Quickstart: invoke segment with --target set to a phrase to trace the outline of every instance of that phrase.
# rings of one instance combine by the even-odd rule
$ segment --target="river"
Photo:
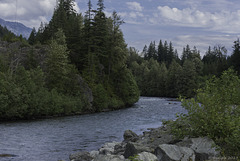
[[[162,119],[163,120],[175,119],[175,113],[187,113],[181,106],[181,103],[167,98],[141,97],[139,101],[135,105],[130,108],[115,111],[92,114],[77,116],[65,117],[48,119],[31,121],[9,122],[0,123],[0,154],[11,154],[15,157],[0,157],[0,161],[57,161],[61,159],[68,161],[69,154],[79,151],[85,151],[96,150],[102,146],[106,142],[119,141],[123,141],[123,134],[125,130],[130,129],[138,134],[142,134],[142,132],[147,130],[147,128],[153,128],[161,126]]]

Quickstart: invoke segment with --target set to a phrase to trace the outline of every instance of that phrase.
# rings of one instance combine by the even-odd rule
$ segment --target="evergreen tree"
[[[159,86],[158,91],[159,89],[158,94],[158,96],[162,97],[166,97],[167,93],[167,86],[166,88],[167,81],[168,71],[166,66],[165,63],[161,63],[159,70]]]
[[[179,97],[180,92],[181,88],[181,81],[182,71],[182,67],[174,60],[173,60],[169,67],[168,72],[166,87],[167,89],[167,96],[170,97]]]
[[[109,39],[109,35],[107,23],[107,19],[104,12],[104,8],[103,0],[98,0],[98,7],[96,12],[95,10],[95,14],[93,22],[93,33],[94,33],[93,37],[94,51],[93,51],[97,56],[99,63],[106,69],[108,69],[108,53],[109,49],[107,45],[107,40]]]
[[[238,73],[239,75],[240,73],[240,42],[238,38],[235,42],[234,40],[233,53],[230,58],[231,64]]]
[[[37,35],[36,30],[37,29],[33,28],[31,33],[28,39],[28,43],[31,45],[35,44],[36,40],[36,33]]]
[[[112,15],[111,19],[108,19],[109,25],[110,36],[109,37],[109,48],[110,50],[108,56],[108,70],[109,76],[112,72],[116,72],[125,65],[128,51],[127,50],[127,46],[123,37],[123,34],[121,30],[120,31],[120,27],[124,22],[125,21],[121,20],[121,17],[116,14],[118,13],[114,11],[112,14]]]
[[[181,90],[180,94],[183,96],[188,97],[188,98],[193,96],[194,94],[194,90],[197,90],[197,75],[195,66],[194,62],[190,61],[191,60],[186,60],[183,65],[180,84],[181,84]]]
[[[69,79],[69,74],[74,72],[72,65],[70,65],[69,56],[69,51],[67,51],[66,37],[65,36],[63,30],[59,29],[57,33],[55,35],[53,40],[51,41],[49,54],[47,55],[46,62],[46,79],[47,85],[49,89],[55,89],[60,92],[66,93],[67,92],[69,87],[67,87]]]
[[[151,42],[145,55],[144,56],[145,61],[146,60],[150,60],[152,58],[155,60],[157,60],[157,52],[155,47],[156,45],[155,46],[155,41],[153,42]]]
[[[172,42],[169,43],[169,48],[167,54],[167,59],[166,62],[168,66],[172,61],[174,58],[174,49],[172,45]]]
[[[158,56],[158,62],[160,63],[165,61],[164,56],[164,51],[162,41],[161,39],[159,42],[157,54]]]
[[[88,3],[88,9],[85,13],[84,21],[84,25],[83,32],[84,30],[83,40],[84,38],[83,48],[85,61],[84,65],[86,70],[87,76],[84,77],[89,77],[89,80],[93,79],[93,78],[95,71],[94,67],[95,61],[95,57],[93,49],[94,46],[93,41],[93,34],[94,36],[93,27],[93,12],[91,0],[89,0]]]

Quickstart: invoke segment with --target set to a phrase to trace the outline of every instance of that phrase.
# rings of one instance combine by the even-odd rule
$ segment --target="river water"
[[[102,146],[106,142],[119,141],[123,141],[123,134],[125,130],[129,129],[138,134],[142,134],[142,132],[147,130],[147,128],[153,128],[161,126],[161,121],[164,120],[175,119],[175,113],[187,113],[181,106],[181,103],[167,98],[141,97],[139,101],[135,105],[130,108],[115,111],[93,114],[77,116],[48,119],[31,121],[26,121],[6,123],[0,123],[0,154],[11,154],[15,157],[0,157],[0,161],[57,161],[61,159],[68,161],[69,154],[79,151],[85,151],[96,150]]]

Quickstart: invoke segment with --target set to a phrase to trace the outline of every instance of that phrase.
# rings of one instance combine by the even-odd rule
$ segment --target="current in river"
[[[10,154],[14,157],[0,157],[0,161],[48,161],[69,160],[68,158],[70,154],[80,151],[90,151],[99,149],[104,143],[116,141],[119,142],[123,140],[123,134],[125,130],[131,130],[138,134],[141,134],[149,128],[155,128],[161,126],[163,120],[172,120],[176,118],[176,113],[186,113],[186,110],[181,107],[181,103],[176,100],[174,100],[167,98],[141,97],[139,101],[132,106],[132,107],[115,111],[91,114],[76,116],[66,117],[29,121],[25,121],[4,123],[0,123],[0,154]]]

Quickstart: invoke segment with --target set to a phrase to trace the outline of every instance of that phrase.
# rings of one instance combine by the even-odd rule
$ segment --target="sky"
[[[233,42],[240,37],[240,0],[104,0],[106,16],[111,16],[112,11],[117,11],[117,12],[125,22],[121,27],[125,40],[129,47],[135,47],[140,53],[145,45],[149,45],[151,41],[156,41],[156,45],[158,45],[160,39],[163,41],[172,42],[174,48],[178,50],[179,57],[181,56],[183,47],[184,47],[188,44],[192,49],[195,45],[203,57],[209,46],[213,47],[217,45],[224,46],[228,49],[228,54],[230,55],[232,51]],[[41,22],[47,22],[50,20],[56,5],[56,0],[0,0],[0,18],[6,20],[19,22],[29,27],[39,28]],[[88,0],[75,0],[75,10],[79,13],[84,13],[87,9],[87,4]],[[94,8],[96,8],[97,0],[91,0]]]

